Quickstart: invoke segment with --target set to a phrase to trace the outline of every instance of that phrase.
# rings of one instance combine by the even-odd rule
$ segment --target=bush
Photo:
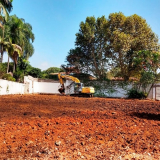
[[[140,99],[148,97],[147,96],[144,92],[140,92],[135,89],[130,89],[132,90],[129,90],[127,94],[128,96],[128,98],[137,98]]]
[[[14,78],[9,74],[3,74],[2,79],[4,79],[10,81],[14,81],[15,82],[16,81],[15,78]]]
[[[25,71],[25,74],[26,76],[29,75],[35,78],[42,78],[42,74],[41,69],[33,67],[30,65],[28,65]]]
[[[17,82],[23,83],[24,79],[24,75],[22,71],[18,69],[17,69],[16,73],[15,71],[13,75]]]

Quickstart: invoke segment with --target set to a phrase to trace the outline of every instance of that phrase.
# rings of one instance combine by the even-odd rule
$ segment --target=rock
[[[77,155],[80,156],[81,156],[81,152],[78,152]]]
[[[11,135],[11,138],[14,138],[14,135]]]
[[[83,159],[85,159],[85,157],[83,156],[80,157]]]
[[[33,144],[33,141],[29,141],[25,144],[28,145]]]
[[[62,141],[56,141],[55,144],[56,146],[60,146],[61,142]]]

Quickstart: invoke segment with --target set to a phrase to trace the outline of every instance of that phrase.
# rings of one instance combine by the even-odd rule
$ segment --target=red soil
[[[11,95],[9,96],[0,96],[0,159],[52,159],[65,160],[84,159],[92,160],[99,159],[111,159],[115,160],[119,159],[124,160],[142,160],[140,159],[149,160],[160,159],[160,102],[147,100],[131,100],[119,99],[97,98],[83,98],[54,95]]]

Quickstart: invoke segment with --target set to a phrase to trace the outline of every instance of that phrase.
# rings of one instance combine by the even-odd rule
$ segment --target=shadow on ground
[[[144,119],[151,120],[155,120],[160,121],[160,114],[154,114],[142,112],[142,113],[135,112],[130,115],[133,116]]]

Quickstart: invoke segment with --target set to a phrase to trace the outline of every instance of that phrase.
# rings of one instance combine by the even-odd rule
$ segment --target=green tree
[[[4,20],[3,19],[3,14],[6,22],[9,16],[8,12],[9,13],[10,13],[12,9],[13,8],[12,3],[13,0],[0,0],[0,16],[1,26]]]
[[[12,1],[14,0],[0,0],[0,21],[1,35],[1,42],[4,42],[4,24],[8,19],[9,15],[9,11],[10,13],[13,7],[12,6]],[[5,43],[1,43],[0,48],[1,52],[1,56],[0,63],[4,62],[3,61],[3,57],[4,51],[3,44]],[[3,17],[4,15],[4,19]]]
[[[135,74],[139,75],[138,74],[140,75],[143,72],[151,72],[156,73],[157,68],[159,68],[160,56],[160,54],[155,52],[147,51],[143,50],[136,53],[138,54],[135,54],[135,57],[133,59],[133,67],[135,68],[134,72],[134,76]]]
[[[0,45],[3,49],[2,53],[3,51],[3,53],[6,52],[9,54],[7,55],[13,55],[15,53],[19,54],[17,55],[22,55],[22,48],[19,46],[15,44],[12,44],[9,36],[7,33],[8,32],[5,32],[4,37],[2,37],[0,36]],[[9,66],[9,60],[8,58],[8,63],[7,72],[8,74]],[[2,35],[1,33],[3,32],[0,32],[0,35]]]
[[[25,75],[29,75],[35,78],[41,78],[42,76],[42,74],[41,69],[30,66],[32,65],[27,65],[25,72]]]
[[[106,53],[107,49],[109,52],[109,47],[107,43],[107,39],[104,34],[105,32],[105,26],[107,25],[107,21],[105,17],[103,15],[102,17],[95,19],[95,17],[87,17],[85,22],[81,22],[79,31],[76,35],[76,40],[75,45],[76,43],[76,49],[74,50],[70,50],[70,51],[68,56],[73,56],[74,58],[77,56],[78,63],[81,65],[82,69],[85,69],[87,73],[88,72],[92,72],[97,78],[101,79],[105,77],[105,73],[108,67],[108,63],[109,63]]]
[[[48,69],[43,71],[42,74],[42,78],[54,79],[56,76],[50,75],[50,73],[58,73],[64,70],[60,69],[62,68],[55,67],[52,67],[48,68]]]
[[[70,49],[66,58],[66,62],[67,61],[69,66],[76,66],[81,72],[86,73],[90,73],[88,72],[92,69],[90,68],[91,66],[90,67],[91,60],[91,56],[90,58],[89,54],[84,54],[86,53],[82,51],[80,47],[76,47],[75,49]]]
[[[18,66],[19,69],[25,72],[26,69],[29,64],[29,61],[22,57],[19,57],[17,66]]]
[[[24,19],[20,19],[15,15],[11,16],[10,16],[8,21],[5,26],[6,26],[8,35],[11,40],[12,44],[16,44],[16,45],[21,47],[22,49],[22,54],[25,59],[27,59],[31,56],[32,56],[34,52],[34,48],[32,44],[34,40],[34,34],[33,34],[31,25],[29,23],[25,23]],[[10,54],[10,56],[13,60],[15,64],[14,71],[15,71],[17,63],[18,57],[21,56],[18,52],[13,52],[13,54]]]
[[[135,58],[138,58],[139,52],[143,50],[145,51],[149,51],[150,54],[154,54],[156,47],[158,43],[158,39],[157,35],[153,32],[147,23],[145,19],[135,14],[127,17],[123,13],[119,12],[120,13],[113,13],[109,15],[108,20],[103,16],[99,18],[95,19],[95,17],[87,17],[85,22],[81,22],[79,31],[76,35],[75,48],[70,50],[66,58],[68,64],[73,65],[77,65],[83,71],[92,72],[97,78],[101,79],[107,75],[105,75],[106,71],[115,68],[119,68],[119,73],[125,80],[129,80],[129,77],[134,76],[135,70],[140,69],[135,62]],[[150,56],[148,54],[148,59]],[[156,66],[155,71],[158,66]]]
[[[49,68],[43,72],[46,72],[48,74],[53,73],[57,73],[62,71],[62,69],[57,67],[51,67]]]
[[[24,77],[26,70],[29,65],[29,62],[25,59],[23,57],[19,57],[18,60],[16,72],[14,72],[14,77],[16,80],[16,81],[20,82],[24,82]]]
[[[137,57],[137,53],[142,50],[148,51],[152,54],[153,53],[158,42],[158,39],[154,32],[151,29],[147,23],[146,20],[139,16],[135,14],[127,17],[125,16],[120,12],[121,13],[114,13],[109,15],[108,23],[109,29],[107,26],[107,33],[105,33],[109,35],[109,41],[111,45],[112,51],[112,59],[114,66],[118,67],[120,68],[120,72],[122,76],[126,80],[128,80],[130,76],[132,76],[134,71],[138,68],[137,67],[134,62],[133,63],[135,57]]]

